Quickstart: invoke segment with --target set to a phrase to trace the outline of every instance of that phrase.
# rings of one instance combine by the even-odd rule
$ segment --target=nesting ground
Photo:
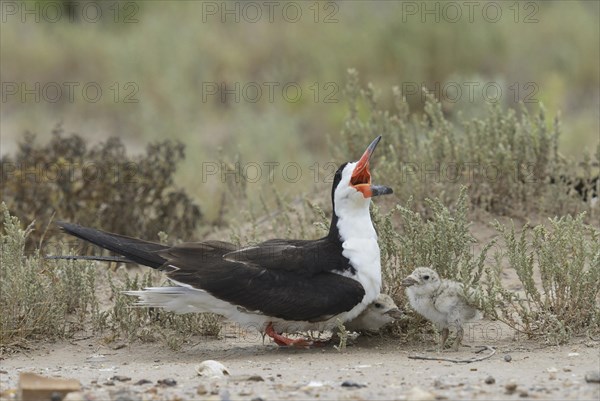
[[[493,343],[499,351],[490,359],[468,364],[408,359],[408,356],[433,348],[433,343],[407,345],[379,337],[364,337],[342,353],[331,347],[320,349],[283,349],[262,341],[258,335],[217,340],[207,340],[176,352],[158,344],[136,345],[125,347],[100,345],[92,339],[44,345],[41,349],[9,356],[3,360],[0,381],[4,395],[8,396],[17,385],[19,372],[28,371],[79,379],[86,393],[93,394],[96,400],[115,399],[126,395],[131,399],[258,399],[375,399],[410,399],[411,394],[417,396],[413,387],[422,388],[421,399],[518,399],[524,397],[536,399],[557,399],[598,400],[600,396],[600,384],[586,382],[585,376],[588,371],[597,371],[600,365],[599,343],[588,339],[579,339],[566,346],[550,347],[524,340],[515,341],[507,330],[501,330],[502,337]],[[196,366],[206,359],[219,360],[229,369],[230,375],[220,379],[210,379],[196,375]],[[453,358],[465,358],[474,355],[470,349],[464,347],[459,353],[427,354]],[[171,387],[160,385],[156,381],[172,378],[178,383]],[[125,376],[132,379],[124,382],[109,379],[115,376]],[[362,387],[342,387],[345,380],[350,382]],[[483,344],[476,336],[470,339],[470,344]],[[511,394],[509,390],[511,381],[517,387]],[[494,378],[494,384],[485,383],[489,376]],[[143,379],[150,381],[146,384],[134,384]],[[504,360],[510,354],[511,362]]]

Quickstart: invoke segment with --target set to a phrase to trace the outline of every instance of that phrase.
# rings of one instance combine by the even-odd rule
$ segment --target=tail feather
[[[76,255],[46,255],[44,259],[53,260],[84,260],[99,261],[110,262],[131,263],[135,263],[135,262],[127,258],[119,256],[110,256]]]
[[[99,230],[65,222],[56,222],[62,229],[69,234],[116,253],[131,261],[154,268],[159,268],[167,261],[157,253],[170,247],[157,243],[106,232]]]
[[[227,315],[232,306],[224,302],[214,298],[203,290],[198,290],[181,287],[148,287],[138,291],[124,291],[123,293],[130,296],[135,296],[139,299],[134,305],[144,307],[159,307],[178,314],[201,312],[212,312]]]

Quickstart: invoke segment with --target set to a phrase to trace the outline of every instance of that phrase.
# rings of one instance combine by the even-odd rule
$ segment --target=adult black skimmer
[[[376,137],[358,161],[345,163],[335,173],[332,188],[333,215],[328,235],[318,240],[298,240],[274,239],[241,249],[230,243],[219,241],[207,241],[170,246],[115,234],[63,222],[57,224],[68,233],[123,256],[118,260],[134,262],[164,271],[169,279],[178,286],[166,287],[154,287],[127,293],[139,297],[138,305],[160,307],[177,313],[200,312],[214,312],[243,325],[257,328],[271,337],[280,345],[309,345],[306,340],[287,338],[280,334],[312,330],[325,330],[334,327],[338,319],[344,322],[356,318],[380,293],[381,281],[380,252],[369,209],[371,197],[392,193],[391,188],[371,184],[369,160],[381,137]]]

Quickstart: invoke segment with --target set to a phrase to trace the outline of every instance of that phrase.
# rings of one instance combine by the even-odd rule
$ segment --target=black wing
[[[248,247],[224,254],[223,258],[229,261],[258,265],[268,270],[283,270],[305,276],[313,276],[322,272],[345,271],[351,269],[348,259],[342,255],[342,247],[340,241],[333,241],[328,237],[317,240],[288,240],[276,239],[267,241],[254,246]]]
[[[349,269],[348,260],[341,255],[341,244],[331,240],[301,241],[271,240],[254,247],[239,249],[233,244],[220,241],[208,241],[170,246],[105,232],[99,230],[61,222],[60,226],[68,233],[126,257],[138,263],[166,271],[167,276],[176,282],[209,292],[213,296],[246,309],[287,320],[312,321],[326,320],[332,316],[350,310],[361,301],[365,293],[361,284],[355,280],[332,272]]]
[[[361,301],[365,294],[364,288],[356,280],[330,272],[322,272],[310,275],[303,272],[291,271],[282,266],[274,269],[250,262],[246,259],[242,261],[218,256],[218,253],[206,252],[206,243],[178,245],[159,254],[168,260],[164,268],[169,278],[176,282],[205,290],[215,297],[239,306],[251,312],[255,311],[271,316],[287,320],[308,321],[321,321],[351,309]]]

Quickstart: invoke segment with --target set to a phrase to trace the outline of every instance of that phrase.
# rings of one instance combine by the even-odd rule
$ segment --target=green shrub
[[[470,231],[470,223],[468,219],[468,199],[464,187],[454,205],[445,207],[439,199],[426,200],[431,217],[426,218],[414,209],[414,203],[410,199],[405,206],[399,204],[387,214],[382,216],[376,207],[372,215],[378,231],[381,254],[384,291],[392,296],[400,307],[408,311],[407,315],[409,319],[396,323],[399,328],[410,337],[420,336],[423,330],[430,327],[423,318],[412,312],[405,297],[401,283],[416,267],[430,266],[439,273],[442,278],[458,281],[475,290],[471,301],[487,314],[492,316],[495,306],[495,294],[490,290],[488,277],[491,273],[485,263],[489,249],[494,245],[494,241],[484,244],[478,253],[475,248],[477,241]]]
[[[376,212],[374,218],[378,227],[384,277],[391,293],[398,293],[400,281],[411,273],[418,266],[430,266],[442,276],[460,281],[469,286],[477,286],[482,276],[486,254],[491,244],[485,246],[479,256],[475,257],[473,246],[477,242],[469,230],[468,211],[468,200],[464,189],[451,209],[443,205],[439,199],[427,200],[432,215],[429,220],[413,210],[413,205],[410,199],[406,206],[398,205],[382,219]],[[393,216],[399,214],[399,230],[394,229]]]
[[[42,258],[37,250],[31,255],[25,256],[25,241],[32,231],[32,225],[23,230],[17,217],[9,214],[6,206],[3,202],[0,211],[3,215],[2,248],[0,268],[0,350],[10,350],[28,346],[30,340],[47,340],[71,338],[78,332],[102,334],[105,341],[110,342],[119,339],[148,342],[160,341],[177,350],[193,337],[199,335],[215,337],[221,331],[221,318],[212,314],[194,314],[178,315],[153,308],[133,307],[136,298],[124,295],[121,291],[134,290],[167,282],[158,271],[149,271],[141,277],[120,271],[106,273],[110,294],[111,306],[102,312],[96,293],[97,274],[94,263]]]
[[[361,146],[377,135],[384,135],[384,140],[374,156],[376,176],[385,177],[385,184],[393,187],[400,202],[406,202],[411,197],[416,208],[423,213],[428,213],[427,199],[439,198],[446,205],[458,197],[462,186],[468,186],[468,194],[472,204],[493,213],[523,217],[532,213],[548,213],[552,215],[575,214],[582,211],[592,212],[590,204],[583,202],[567,183],[560,180],[560,176],[589,179],[599,174],[600,149],[596,152],[595,161],[587,154],[581,166],[560,156],[557,150],[561,131],[558,117],[549,127],[543,106],[533,115],[524,106],[517,112],[490,105],[486,117],[467,120],[459,117],[455,124],[446,118],[441,105],[431,94],[426,96],[425,113],[420,116],[410,114],[408,105],[397,87],[393,89],[395,109],[386,111],[378,102],[374,86],[360,87],[357,71],[349,70],[346,90],[349,106],[349,114],[340,135],[330,141],[337,159],[342,160],[349,154],[360,154]]]
[[[200,209],[184,191],[174,186],[174,175],[177,164],[184,156],[184,145],[168,141],[152,144],[147,147],[145,155],[136,157],[128,156],[122,142],[115,137],[91,147],[82,137],[76,135],[64,136],[61,128],[57,127],[52,133],[52,139],[45,145],[38,144],[32,134],[26,134],[14,156],[4,155],[1,159],[1,175],[0,190],[10,212],[22,221],[37,221],[28,237],[27,250],[38,248],[42,237],[47,241],[53,239],[58,230],[50,224],[52,219],[65,220],[88,226],[97,227],[124,235],[136,236],[148,239],[156,239],[159,231],[167,231],[174,238],[189,238],[194,234],[201,217]]]
[[[507,262],[510,269],[514,268],[523,287],[522,291],[515,293],[502,288],[499,275],[495,286],[503,307],[498,309],[498,317],[515,329],[530,337],[543,337],[548,342],[556,344],[564,343],[572,336],[587,331],[598,333],[600,329],[600,308],[599,303],[600,287],[600,231],[595,227],[584,224],[582,214],[574,218],[570,216],[550,219],[547,225],[542,224],[534,227],[525,226],[519,235],[513,226],[509,228],[496,222],[496,226],[502,237],[505,251],[496,253],[497,267],[499,272]]]
[[[77,263],[61,260],[44,260],[37,251],[25,257],[25,241],[32,231],[33,224],[23,230],[17,217],[9,214],[6,205],[2,202],[0,212],[3,216],[3,224],[1,237],[0,286],[0,349],[4,350],[27,346],[29,340],[71,338],[76,332],[90,328],[90,319],[99,314],[99,308],[95,293],[95,272],[91,263]]]
[[[160,342],[175,350],[180,349],[184,344],[189,343],[194,336],[205,336],[214,337],[218,336],[221,330],[221,318],[217,315],[206,313],[197,313],[180,315],[157,308],[138,307],[134,305],[136,301],[136,297],[125,295],[123,291],[138,290],[159,285],[172,285],[162,277],[160,272],[148,269],[146,273],[141,276],[136,274],[132,276],[127,271],[121,271],[117,279],[112,277],[116,274],[108,271],[106,276],[110,289],[111,306],[98,317],[97,326],[103,330],[104,341],[111,342],[121,339],[130,342]]]

